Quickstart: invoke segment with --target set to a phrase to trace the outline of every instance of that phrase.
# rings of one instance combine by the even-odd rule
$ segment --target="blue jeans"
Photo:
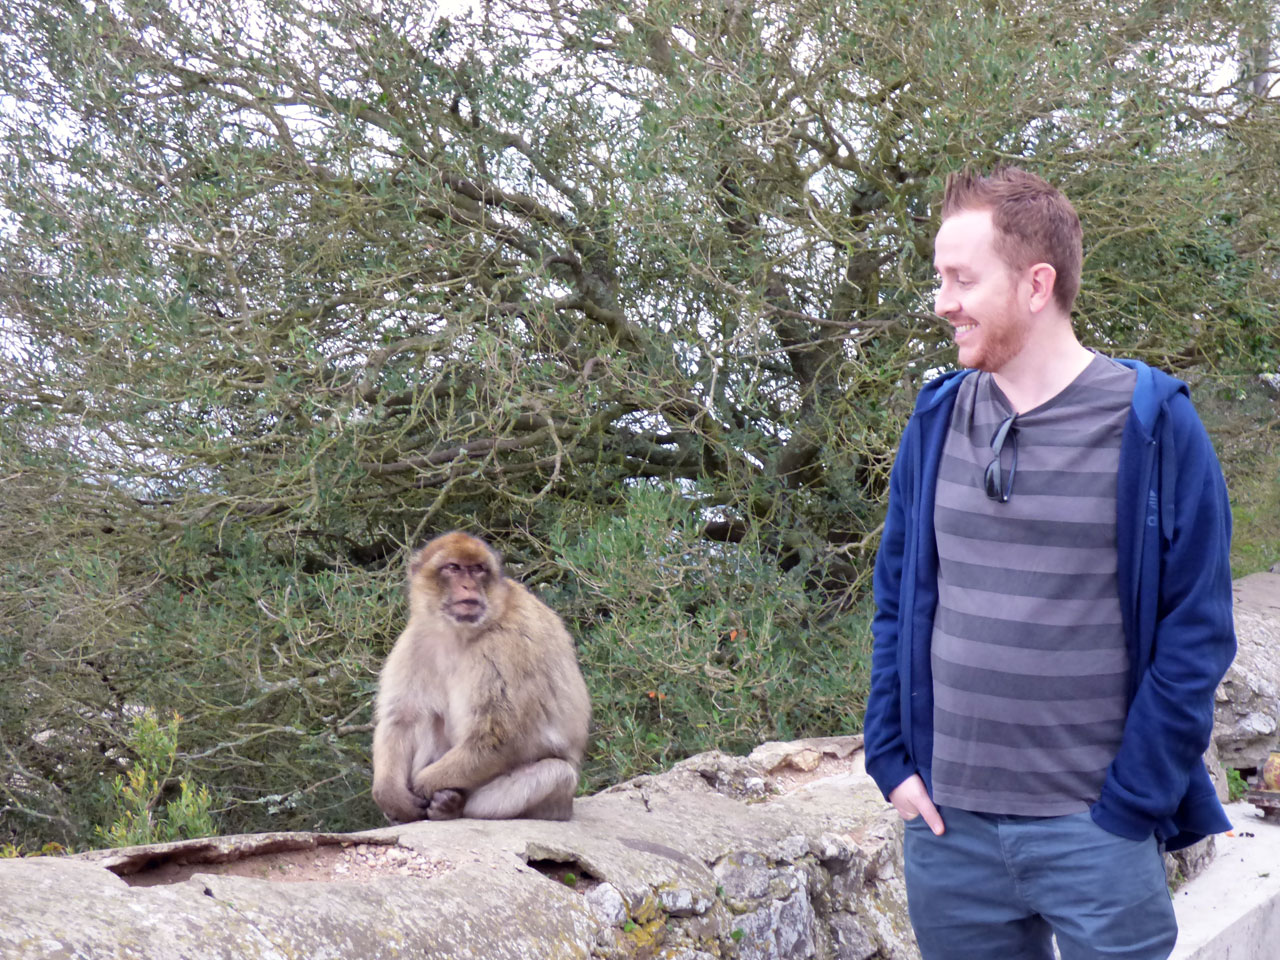
[[[924,960],[1053,960],[1052,937],[1056,935],[1062,960],[1165,960],[1174,947],[1177,929],[1157,840],[1133,841],[1112,834],[1095,825],[1087,812],[1047,818],[978,814],[944,806],[939,810],[947,830],[936,837],[920,817],[906,823],[904,846],[905,872],[910,916]]]

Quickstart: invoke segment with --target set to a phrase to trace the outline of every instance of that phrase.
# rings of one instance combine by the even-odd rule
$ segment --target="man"
[[[1051,960],[1054,934],[1064,960],[1166,958],[1177,935],[1160,853],[1230,828],[1200,758],[1211,737],[1215,689],[1235,653],[1229,563],[1230,516],[1221,470],[1184,384],[1139,362],[1111,360],[1081,346],[1069,318],[1081,273],[1081,227],[1071,203],[1047,182],[1014,167],[981,176],[967,171],[948,178],[935,248],[936,313],[951,324],[963,369],[925,385],[901,441],[875,573],[874,653],[865,729],[866,768],[905,820],[904,858],[911,919],[925,960]]]

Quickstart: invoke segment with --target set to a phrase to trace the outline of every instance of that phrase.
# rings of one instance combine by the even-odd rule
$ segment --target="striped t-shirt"
[[[931,640],[935,710],[932,776],[935,802],[978,812],[1052,817],[1085,810],[1096,800],[1120,741],[1127,707],[1128,664],[1116,579],[1116,481],[1121,438],[1136,378],[1132,369],[1097,355],[1085,370],[1053,399],[1016,417],[1002,451],[1001,481],[1012,489],[1006,503],[987,498],[983,475],[993,457],[993,434],[1013,409],[988,372],[970,376],[960,386],[938,476],[934,519],[939,559],[939,597]]]

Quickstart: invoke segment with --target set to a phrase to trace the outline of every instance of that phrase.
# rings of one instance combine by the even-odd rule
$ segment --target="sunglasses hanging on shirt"
[[[1015,412],[1003,420],[996,429],[991,441],[993,458],[986,468],[984,475],[985,495],[991,500],[1002,503],[1008,502],[1012,490],[1017,461],[1016,431],[1013,424],[1018,413]],[[1007,440],[1012,450],[1012,459],[1006,480],[1003,475],[1001,455]]]

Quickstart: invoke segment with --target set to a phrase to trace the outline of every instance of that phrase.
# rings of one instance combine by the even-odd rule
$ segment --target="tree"
[[[122,0],[119,4],[6,0],[0,237],[0,473],[6,485],[0,525],[12,547],[0,588],[0,616],[18,641],[4,654],[0,738],[12,766],[2,815],[10,830],[77,840],[102,813],[135,705],[184,715],[182,774],[215,790],[224,828],[369,825],[367,746],[374,673],[400,623],[399,584],[405,547],[456,525],[489,537],[571,623],[597,704],[594,785],[704,745],[857,728],[864,678],[867,588],[896,438],[921,380],[953,361],[945,331],[931,316],[931,241],[943,177],[965,163],[1020,162],[1060,184],[1077,203],[1086,226],[1086,273],[1078,320],[1093,346],[1224,376],[1275,368],[1277,104],[1219,79],[1214,65],[1237,53],[1247,16],[1232,5],[1153,3],[670,2],[629,5],[502,0],[453,18],[411,0],[302,6],[281,0]]]

